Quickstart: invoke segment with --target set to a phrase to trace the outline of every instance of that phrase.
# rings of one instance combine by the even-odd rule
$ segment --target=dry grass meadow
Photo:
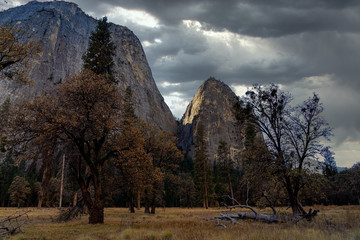
[[[320,211],[319,216],[311,223],[305,221],[294,224],[272,224],[250,221],[243,221],[236,225],[228,224],[226,229],[220,226],[216,226],[216,222],[210,222],[202,219],[218,216],[221,209],[215,208],[208,210],[198,208],[194,209],[172,208],[163,209],[159,208],[156,215],[147,215],[141,210],[131,215],[126,208],[105,208],[105,224],[97,225],[87,225],[88,216],[84,214],[81,218],[65,223],[56,223],[51,220],[58,215],[59,210],[46,208],[42,209],[31,208],[27,209],[7,208],[0,208],[0,219],[24,210],[32,210],[28,214],[28,218],[22,218],[28,222],[22,228],[25,233],[21,233],[5,238],[9,239],[90,239],[128,239],[151,240],[159,239],[168,240],[177,239],[184,240],[217,239],[221,240],[248,239],[318,239],[349,239],[360,240],[360,206],[317,206]]]

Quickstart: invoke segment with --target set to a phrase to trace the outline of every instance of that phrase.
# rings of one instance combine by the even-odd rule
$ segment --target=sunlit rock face
[[[209,159],[212,161],[216,160],[216,154],[219,143],[219,141],[225,141],[230,147],[230,152],[234,160],[243,146],[243,140],[241,136],[242,127],[236,119],[234,106],[237,101],[237,97],[230,87],[222,82],[212,78],[210,78],[203,83],[188,106],[184,115],[181,120],[179,132],[179,137],[180,145],[189,157],[194,157],[194,137],[200,122],[204,127],[206,137],[208,144],[208,149]]]
[[[42,46],[42,53],[34,60],[30,70],[30,78],[34,83],[29,86],[18,85],[14,83],[0,81],[0,102],[8,97],[13,98],[28,98],[48,91],[68,77],[82,70],[82,56],[86,51],[90,34],[94,31],[97,24],[95,19],[85,14],[76,4],[62,1],[44,2],[37,2],[33,1],[25,5],[7,10],[0,13],[1,21],[17,24],[27,30],[25,39],[30,36],[40,42]],[[124,90],[129,85],[134,93],[133,97],[136,114],[141,118],[166,130],[176,132],[177,125],[175,120],[159,91],[155,83],[143,49],[139,40],[128,28],[111,23],[112,40],[116,46],[115,64],[114,68],[115,76],[119,83],[119,87]]]

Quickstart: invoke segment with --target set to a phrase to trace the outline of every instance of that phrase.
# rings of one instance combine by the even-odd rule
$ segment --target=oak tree
[[[29,184],[28,181],[25,180],[25,178],[18,176],[16,176],[13,180],[8,190],[8,192],[10,195],[10,201],[14,204],[19,208],[21,205],[25,203],[28,197],[31,192],[31,189]]]
[[[23,101],[14,115],[12,131],[13,143],[18,146],[38,146],[42,149],[48,149],[47,153],[53,153],[51,157],[42,159],[53,159],[55,153],[66,147],[71,154],[72,161],[71,167],[81,189],[82,195],[89,210],[89,223],[103,223],[104,219],[103,182],[102,183],[104,162],[115,156],[116,152],[113,148],[112,141],[119,132],[120,104],[120,94],[119,89],[102,75],[98,75],[90,71],[84,71],[83,73],[75,74],[53,90],[54,91],[32,99]],[[94,197],[90,193],[90,186],[94,187]],[[25,152],[32,152],[29,147]]]
[[[168,197],[174,189],[172,189],[168,186],[175,185],[177,180],[176,176],[179,172],[179,164],[183,158],[183,153],[176,147],[177,139],[171,132],[167,131],[161,130],[156,126],[151,125],[147,123],[143,123],[142,130],[145,140],[145,151],[152,157],[152,168],[151,189],[146,189],[145,200],[145,207],[151,207],[150,213],[154,214],[155,212],[156,205],[160,205],[163,201],[164,197]],[[147,212],[149,209],[145,209]]]
[[[135,114],[132,102],[132,90],[128,87],[126,90],[122,108],[122,116],[120,123],[121,133],[116,138],[114,142],[114,147],[119,153],[114,163],[119,171],[119,179],[122,187],[126,194],[129,207],[131,212],[135,212],[134,205],[135,207],[135,200],[138,200],[138,194],[142,192],[147,188],[151,187],[150,183],[152,174],[152,160],[150,155],[144,149],[145,140],[141,130],[139,120]]]
[[[5,24],[0,25],[0,77],[14,79],[19,82],[24,83],[29,81],[26,75],[31,58],[32,60],[39,53],[40,49],[40,44],[34,40],[27,40],[27,42],[20,39],[27,39],[23,36],[27,33],[25,30],[16,26],[5,23]]]

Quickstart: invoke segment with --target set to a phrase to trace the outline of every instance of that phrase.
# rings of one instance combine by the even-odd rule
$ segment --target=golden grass
[[[143,209],[131,215],[126,208],[109,208],[105,209],[105,224],[91,225],[87,224],[87,216],[65,223],[56,223],[51,221],[51,217],[56,217],[59,211],[56,209],[20,209],[23,210],[31,210],[27,224],[22,229],[26,232],[23,234],[19,234],[8,237],[7,239],[96,239],[122,239],[151,240],[170,240],[177,239],[184,240],[217,239],[221,240],[248,239],[320,239],[349,239],[360,240],[360,206],[343,206],[339,207],[333,206],[330,207],[318,206],[320,210],[319,216],[312,222],[301,222],[297,224],[269,224],[251,221],[243,221],[236,225],[228,224],[226,229],[217,225],[213,222],[204,221],[203,218],[210,218],[219,215],[220,209],[215,208],[207,210],[198,208],[194,209],[171,208],[163,209],[159,208],[156,215],[143,214]],[[17,208],[0,208],[0,220],[19,211]],[[287,211],[283,208],[283,212]]]

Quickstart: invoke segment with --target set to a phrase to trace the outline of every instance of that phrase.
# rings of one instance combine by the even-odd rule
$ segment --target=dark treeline
[[[152,135],[143,142],[145,147],[146,142],[161,151],[172,151],[173,156],[164,156],[165,162],[147,165],[141,161],[137,167],[135,162],[129,162],[125,164],[134,164],[128,168],[115,167],[110,163],[106,168],[104,178],[104,198],[106,207],[127,207],[131,208],[146,207],[205,207],[201,185],[198,175],[203,173],[195,165],[194,160],[190,158],[184,158],[180,151],[176,147],[176,138],[169,133],[158,131],[154,126]],[[208,162],[208,206],[213,207],[220,206],[225,203],[231,206],[230,196],[244,203],[248,200],[248,204],[260,207],[264,207],[268,205],[262,190],[267,188],[267,193],[274,201],[274,205],[281,206],[288,206],[288,200],[284,191],[279,184],[270,179],[265,172],[254,173],[252,168],[258,168],[257,164],[252,164],[247,161],[254,161],[253,156],[242,160],[231,159],[226,142],[219,142],[218,159],[212,164]],[[13,206],[39,206],[39,201],[46,207],[58,207],[60,197],[61,163],[62,159],[60,155],[53,159],[53,165],[47,177],[43,177],[47,170],[42,167],[38,168],[36,162],[29,163],[24,161],[18,162],[8,153],[3,153],[3,157],[0,163],[0,203],[2,207]],[[322,204],[334,204],[339,205],[360,204],[360,164],[356,164],[350,168],[339,172],[332,166],[322,164],[321,172],[312,174],[313,181],[310,187],[304,189],[300,199],[305,205]],[[70,160],[66,158],[63,198],[63,206],[73,206],[74,202],[81,197],[81,192],[70,168]],[[161,157],[153,155],[150,159],[155,162],[155,158]],[[46,190],[41,188],[46,184]],[[160,144],[164,146],[154,146]]]

